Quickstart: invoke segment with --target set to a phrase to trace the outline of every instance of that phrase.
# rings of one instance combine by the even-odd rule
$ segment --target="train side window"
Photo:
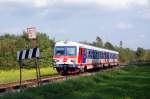
[[[88,48],[87,50],[86,48],[86,56],[88,59],[89,52]]]
[[[84,52],[85,57],[87,57],[87,53],[88,55],[87,50],[86,48],[85,50],[85,54]]]
[[[90,49],[88,53],[88,58],[90,58],[90,53],[91,55],[90,51]]]
[[[88,58],[91,58],[91,50],[88,50]]]
[[[110,54],[112,53],[108,53],[108,59],[110,59]]]
[[[95,59],[97,59],[97,52],[95,50]]]
[[[96,50],[96,59],[98,59],[98,52]]]
[[[105,56],[105,52],[103,52],[103,56],[104,60],[106,57]]]
[[[101,52],[101,57],[103,60],[103,52]]]
[[[105,59],[105,52],[103,52],[103,59]]]
[[[107,53],[105,51],[105,55],[104,53],[105,56],[105,59],[107,59]]]
[[[82,56],[82,48],[79,48],[79,55]]]
[[[97,59],[97,51],[95,51],[95,59]]]
[[[93,57],[95,60],[95,51],[93,51]]]
[[[99,52],[97,50],[97,59],[99,59]]]
[[[117,55],[119,54],[116,54],[116,58],[117,60],[119,56]]]
[[[117,59],[118,55],[117,54],[113,54],[115,55],[115,59]]]
[[[109,58],[108,55],[110,53],[106,52],[106,58],[108,59]]]
[[[112,53],[109,53],[109,59],[112,59]]]
[[[95,51],[91,50],[91,58],[95,57],[94,56],[94,52]]]
[[[102,56],[102,52],[100,52],[100,56],[101,60],[103,57]]]

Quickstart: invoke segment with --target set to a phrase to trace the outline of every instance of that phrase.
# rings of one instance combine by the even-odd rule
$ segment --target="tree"
[[[146,51],[144,49],[139,47],[138,49],[137,47],[136,56],[137,54],[137,59],[142,60],[144,60],[144,55],[145,57]]]
[[[103,47],[103,43],[102,39],[98,36],[96,38],[96,46],[99,47]]]
[[[150,50],[146,50],[144,58],[144,60],[150,61]]]
[[[136,56],[134,51],[128,48],[120,48],[116,47],[115,49],[119,52],[119,61],[122,63],[128,63],[132,61],[134,61]]]
[[[103,47],[103,43],[102,39],[98,36],[96,37],[96,41],[95,41],[90,44],[89,42],[90,45],[98,47]]]
[[[105,48],[107,49],[114,50],[115,49],[113,45],[109,42],[106,42],[104,45]]]
[[[17,51],[26,49],[31,48],[32,48],[31,44],[29,43],[31,43],[27,36],[25,32],[23,32],[23,34],[17,36],[13,35],[7,34],[0,36],[0,68],[3,69],[13,69],[18,67],[18,64],[16,60],[16,55]],[[48,66],[48,65],[50,61],[50,55],[54,54],[53,53],[54,46],[55,42],[54,40],[50,39],[49,38],[46,34],[42,33],[38,33],[37,36],[37,45],[40,49],[41,54],[43,58],[44,62],[40,62],[41,66]]]

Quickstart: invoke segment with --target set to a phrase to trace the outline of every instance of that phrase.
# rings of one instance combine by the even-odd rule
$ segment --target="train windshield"
[[[76,48],[74,47],[67,47],[67,55],[70,56],[75,56],[76,54]]]
[[[74,46],[56,46],[55,49],[55,56],[75,56],[76,54],[76,47]]]
[[[64,56],[65,54],[65,48],[63,47],[56,47],[55,50],[55,55],[58,56]]]

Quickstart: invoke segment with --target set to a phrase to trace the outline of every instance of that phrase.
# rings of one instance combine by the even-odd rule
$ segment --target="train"
[[[105,68],[116,66],[120,65],[119,64],[119,52],[102,48],[97,47],[81,43],[72,41],[59,41],[55,43],[54,52],[54,54],[53,59],[55,63],[55,67],[58,73],[62,74],[66,74],[77,73],[84,72],[90,69]]]

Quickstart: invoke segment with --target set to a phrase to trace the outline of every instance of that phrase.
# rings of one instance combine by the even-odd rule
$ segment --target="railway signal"
[[[22,86],[22,68],[32,65],[30,64],[31,65],[27,64],[25,64],[22,62],[26,59],[33,59],[34,60],[34,64],[32,64],[33,67],[36,68],[36,72],[38,87],[40,84],[41,80],[40,76],[41,78],[40,68],[39,67],[38,60],[40,56],[40,52],[39,48],[33,48],[29,49],[20,51],[17,52],[17,59],[19,63],[20,69],[20,89]]]

